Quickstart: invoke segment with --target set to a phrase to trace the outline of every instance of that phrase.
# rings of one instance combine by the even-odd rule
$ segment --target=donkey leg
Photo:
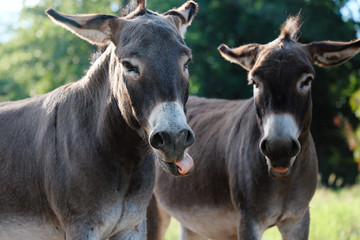
[[[310,217],[309,213],[309,209],[307,209],[305,213],[300,219],[294,220],[286,220],[277,224],[279,230],[282,235],[283,240],[306,240],[308,239],[309,231]]]
[[[147,211],[147,239],[150,240],[162,240],[168,227],[169,226],[171,217],[166,212],[161,205],[157,201],[154,195],[153,195],[150,201]]]
[[[197,234],[186,228],[182,225],[181,224],[181,228],[179,240],[206,240],[208,239],[204,237]]]

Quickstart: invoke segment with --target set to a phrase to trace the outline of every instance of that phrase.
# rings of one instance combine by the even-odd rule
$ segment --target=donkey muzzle
[[[164,170],[173,174],[173,175],[180,176],[188,175],[192,171],[194,163],[187,151],[187,150],[194,142],[195,138],[193,132],[186,122],[186,118],[183,110],[179,103],[175,102],[165,102],[154,108],[150,115],[149,122],[152,130],[149,137],[149,144],[155,151],[158,157],[158,160],[161,166]]]
[[[279,178],[283,178],[289,176],[291,168],[301,148],[300,144],[297,139],[269,139],[265,138],[261,140],[259,147],[261,151],[265,156],[268,167],[269,173],[272,177]]]
[[[266,119],[264,127],[264,136],[261,140],[259,146],[260,150],[265,157],[268,167],[269,173],[272,177],[279,178],[283,178],[289,176],[291,168],[295,160],[301,149],[301,145],[297,139],[298,135],[298,129],[293,118],[288,114],[272,114]]]

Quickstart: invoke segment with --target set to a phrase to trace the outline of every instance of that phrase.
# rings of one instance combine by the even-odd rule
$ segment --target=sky
[[[360,0],[350,0],[341,10],[341,14],[343,15],[343,19],[346,21],[347,19],[352,17],[355,21],[360,22]]]
[[[0,7],[0,11],[1,13],[6,12],[17,12],[21,10],[22,4],[22,0],[10,0],[12,1],[8,1],[6,4],[2,4],[1,9]]]
[[[8,32],[6,26],[17,22],[19,17],[19,13],[21,10],[23,1],[26,6],[33,6],[37,4],[40,0],[10,0],[5,3],[7,4],[2,4],[0,8],[0,42],[4,42],[10,40],[11,36]],[[360,22],[360,0],[350,0],[345,7],[340,10],[343,16],[344,21],[345,21],[352,17],[358,22]],[[358,37],[360,37],[360,32],[358,32]]]
[[[41,0],[8,0],[5,4],[1,4],[0,11],[0,42],[4,42],[10,40],[11,36],[8,32],[7,30],[7,26],[18,21],[19,16],[19,12],[21,11],[23,5],[22,3],[24,2],[26,6],[34,6]]]

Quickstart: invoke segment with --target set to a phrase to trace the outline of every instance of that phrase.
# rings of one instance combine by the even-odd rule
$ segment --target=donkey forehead
[[[258,59],[252,71],[251,70],[251,75],[257,75],[263,78],[274,77],[274,75],[278,78],[286,77],[285,78],[292,76],[297,77],[304,73],[314,73],[314,69],[313,69],[309,55],[302,45],[294,41],[277,41],[264,46],[262,50],[259,54]]]
[[[162,16],[153,14],[151,15],[146,15],[140,16],[126,23],[123,28],[120,35],[120,44],[119,55],[139,55],[150,56],[157,51],[168,55],[169,53],[178,55],[183,54],[190,55],[191,53],[189,48],[188,48],[171,20]]]

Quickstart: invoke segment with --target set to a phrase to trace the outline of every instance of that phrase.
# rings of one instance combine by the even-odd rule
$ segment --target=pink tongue
[[[194,164],[193,160],[189,154],[186,154],[186,155],[183,160],[174,162],[174,163],[178,168],[179,173],[182,175],[184,175],[188,173],[191,168],[192,168]]]
[[[274,171],[280,173],[284,173],[288,171],[288,168],[285,168],[280,167],[276,168],[273,168]]]

